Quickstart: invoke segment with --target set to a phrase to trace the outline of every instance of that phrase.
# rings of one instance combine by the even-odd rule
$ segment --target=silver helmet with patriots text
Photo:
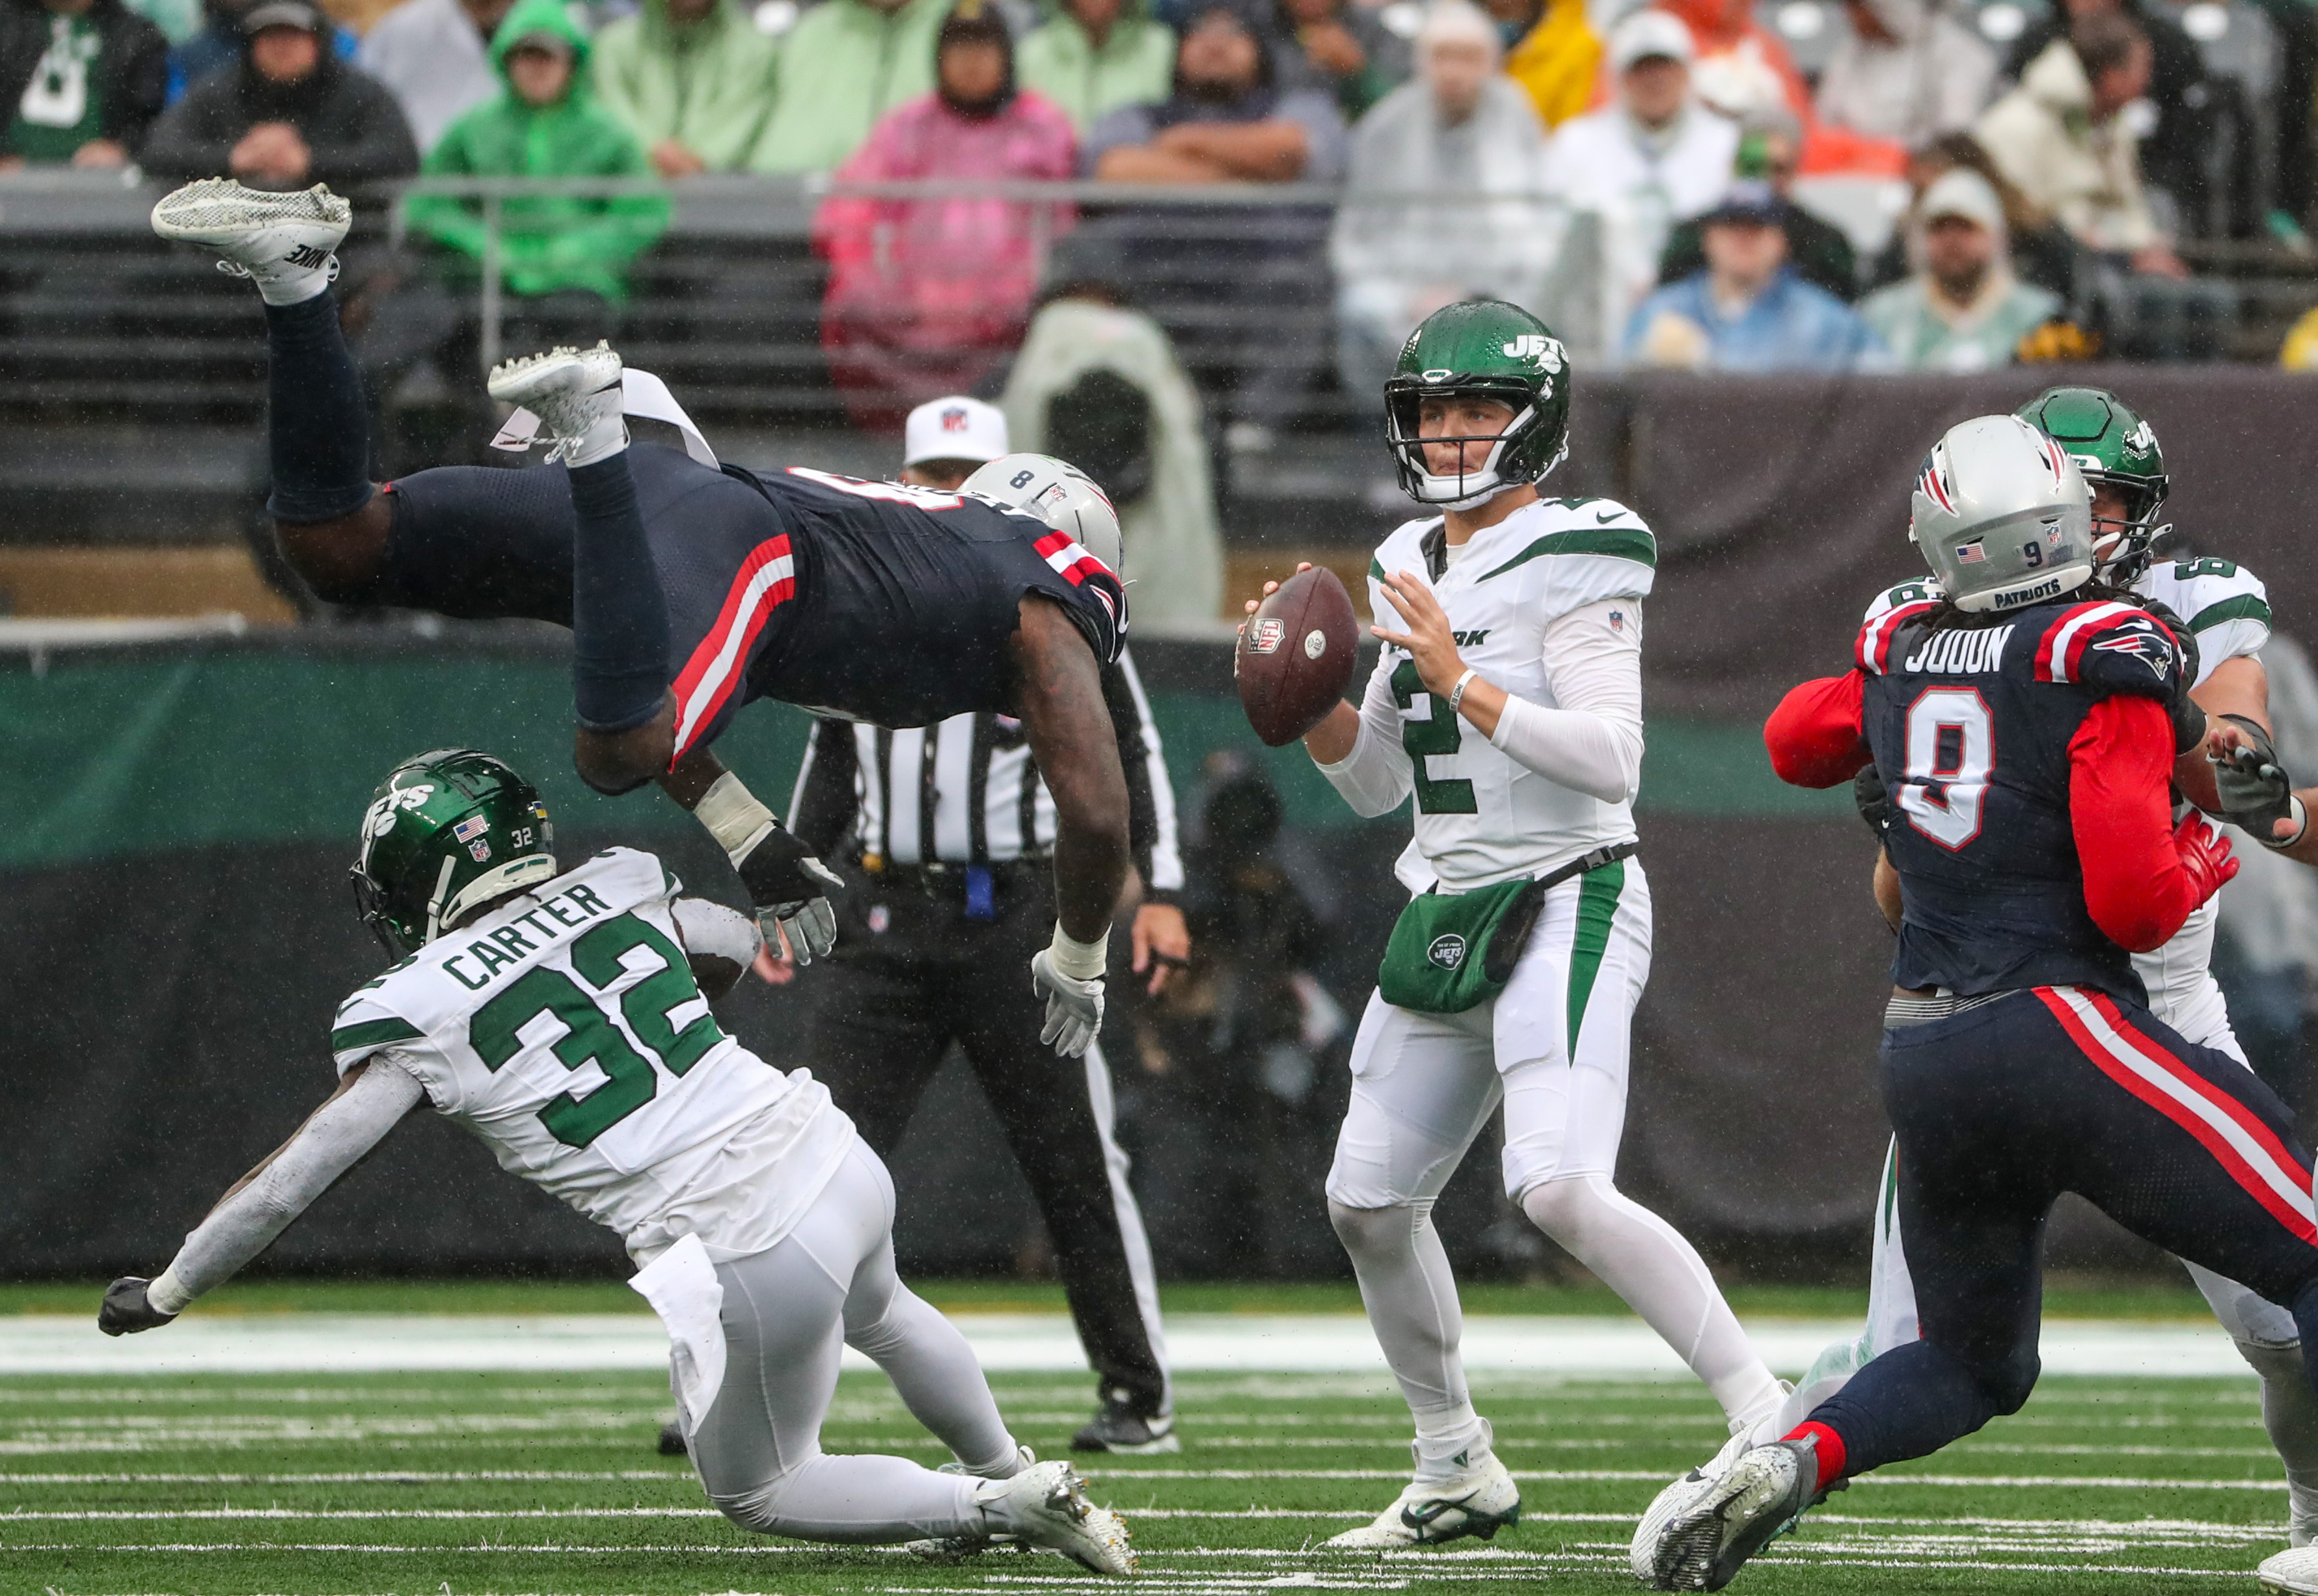
[[[2085,585],[2095,570],[2089,490],[2078,467],[2052,439],[2016,416],[1985,416],[1952,427],[1926,457],[1912,494],[1909,534],[1949,598],[1961,609],[1976,612],[2000,611],[2046,601]]]
[[[1117,511],[1101,488],[1084,473],[1065,461],[1041,454],[1016,452],[981,465],[959,489],[1029,515],[1070,536],[1123,581],[1123,538]]]

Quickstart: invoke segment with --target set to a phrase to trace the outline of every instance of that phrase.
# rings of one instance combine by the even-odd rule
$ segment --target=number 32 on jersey
[[[1895,800],[1915,830],[1951,851],[1962,849],[1979,835],[1994,760],[1992,719],[1988,704],[1977,689],[1957,686],[1927,687],[1909,708],[1906,722],[1906,766]]]

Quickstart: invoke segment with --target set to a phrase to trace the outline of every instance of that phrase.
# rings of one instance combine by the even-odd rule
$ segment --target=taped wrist
[[[725,850],[734,866],[778,824],[777,817],[729,770],[718,777],[696,805],[692,813]]]
[[[669,630],[665,599],[637,503],[633,481],[624,453],[568,471],[575,517],[572,607],[574,697],[579,724],[593,731],[616,734],[647,723],[659,713],[669,685]]]
[[[1080,982],[1098,981],[1103,978],[1107,968],[1108,931],[1092,942],[1081,942],[1071,937],[1058,921],[1050,947],[1053,967],[1059,973]]]
[[[182,1314],[194,1298],[194,1294],[185,1288],[178,1279],[173,1265],[148,1282],[147,1301],[156,1312],[174,1316]]]

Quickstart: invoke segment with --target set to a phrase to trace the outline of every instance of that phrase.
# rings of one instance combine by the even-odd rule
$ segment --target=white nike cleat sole
[[[184,184],[157,202],[150,216],[153,231],[164,239],[195,244],[219,253],[220,271],[254,280],[272,302],[288,303],[319,291],[337,275],[336,251],[352,223],[349,202],[319,184],[301,192],[273,193],[251,189],[230,178],[209,178]]]
[[[1795,1525],[1813,1494],[1802,1486],[1802,1470],[1817,1471],[1810,1445],[1782,1442],[1750,1448],[1719,1478],[1708,1482],[1680,1511],[1670,1513],[1649,1552],[1646,1574],[1639,1551],[1635,1556],[1636,1573],[1656,1590],[1716,1591],[1725,1587],[1744,1564]]]
[[[554,443],[548,459],[567,458],[579,464],[624,446],[627,435],[622,414],[623,360],[605,341],[586,351],[565,347],[504,362],[490,372],[486,387],[492,399],[531,411]]]
[[[1390,1506],[1370,1524],[1340,1534],[1322,1543],[1323,1549],[1353,1551],[1393,1550],[1442,1544],[1465,1538],[1493,1538],[1499,1529],[1518,1523],[1521,1503],[1518,1487],[1500,1461],[1492,1455],[1478,1467],[1447,1481],[1414,1480]]]
[[[1733,1436],[1713,1458],[1672,1481],[1657,1494],[1640,1521],[1630,1545],[1630,1571],[1646,1586],[1663,1589],[1657,1564],[1657,1547],[1669,1523],[1694,1508],[1751,1447],[1744,1432]]]

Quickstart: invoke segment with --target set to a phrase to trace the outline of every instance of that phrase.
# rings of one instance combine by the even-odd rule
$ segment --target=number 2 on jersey
[[[1915,829],[1950,851],[1959,850],[1978,836],[1993,766],[1993,722],[1987,703],[1976,689],[1936,686],[1924,691],[1909,708],[1906,722],[1906,767],[1896,801]]]
[[[1414,765],[1414,785],[1418,811],[1428,815],[1478,812],[1472,782],[1465,779],[1433,780],[1427,775],[1427,757],[1455,755],[1462,742],[1460,718],[1451,710],[1446,697],[1424,691],[1414,659],[1403,659],[1394,669],[1389,685],[1398,707],[1406,713],[1421,695],[1430,700],[1430,720],[1402,718],[1402,742]]]
[[[495,1072],[521,1050],[520,1032],[542,1015],[553,1014],[566,1028],[550,1049],[569,1071],[594,1063],[607,1079],[584,1098],[565,1092],[539,1111],[538,1118],[553,1135],[571,1147],[583,1148],[654,1098],[659,1082],[651,1061],[611,1023],[604,1007],[610,1000],[606,989],[624,973],[623,955],[634,947],[647,947],[664,965],[620,994],[617,1004],[632,1032],[672,1075],[680,1078],[724,1035],[711,1014],[704,1012],[678,1031],[667,1018],[674,1009],[700,996],[683,954],[654,928],[632,913],[595,927],[572,946],[571,964],[580,975],[599,990],[590,992],[553,967],[534,968],[476,1011],[470,1020],[469,1042],[487,1067]]]

